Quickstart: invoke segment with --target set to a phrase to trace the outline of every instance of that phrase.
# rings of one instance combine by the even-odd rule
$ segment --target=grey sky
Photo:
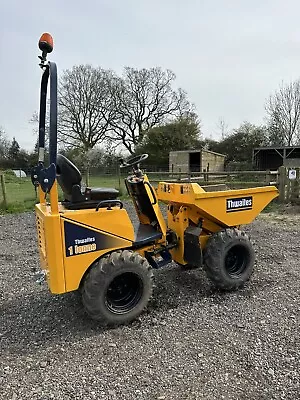
[[[0,7],[1,22],[0,27],[0,123],[5,129],[9,137],[15,136],[23,147],[30,149],[35,141],[29,121],[33,111],[38,109],[40,72],[37,58],[38,54],[37,41],[43,31],[51,32],[54,37],[55,49],[50,58],[57,63],[59,71],[80,63],[91,63],[120,72],[125,65],[139,67],[159,66],[173,70],[177,76],[176,84],[186,90],[191,101],[195,103],[202,122],[202,130],[206,136],[212,135],[216,137],[216,125],[220,116],[224,117],[230,128],[236,127],[245,120],[258,124],[263,122],[265,100],[282,82],[300,78],[300,2],[296,0],[234,0],[172,0],[88,0],[84,1],[54,0],[47,2],[32,0],[2,0]]]

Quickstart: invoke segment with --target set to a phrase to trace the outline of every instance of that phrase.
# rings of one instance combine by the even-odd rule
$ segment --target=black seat
[[[87,208],[91,208],[97,205],[100,200],[111,200],[116,199],[119,194],[119,191],[113,188],[87,188],[83,191],[81,186],[82,176],[79,170],[71,161],[61,154],[57,154],[57,158],[56,173],[58,182],[64,194],[65,199],[64,204],[69,208],[76,209]]]

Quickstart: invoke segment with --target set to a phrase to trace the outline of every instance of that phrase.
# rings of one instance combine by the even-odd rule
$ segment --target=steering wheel
[[[148,158],[148,154],[143,154],[141,155],[129,158],[126,162],[122,161],[122,165],[121,163],[120,168],[124,168],[134,166],[136,166],[141,162],[147,159]]]

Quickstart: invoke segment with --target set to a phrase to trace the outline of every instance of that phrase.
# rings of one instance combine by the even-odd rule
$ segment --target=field
[[[36,194],[30,178],[17,178],[11,175],[5,177],[6,186],[7,208],[6,212],[20,212],[28,210],[32,210],[36,201]],[[125,198],[127,194],[124,182],[125,175],[120,177],[112,175],[99,174],[90,176],[90,187],[110,187],[120,189],[120,197]],[[222,182],[226,182],[229,187],[233,189],[265,185],[265,183],[257,181],[260,178],[254,175],[251,182],[249,182],[249,177],[239,176],[229,182],[224,180],[226,177],[224,176],[222,180],[214,181],[211,178],[209,184],[213,184]],[[160,181],[170,180],[169,175],[154,173],[149,173],[149,179],[153,182],[154,186]],[[4,209],[3,204],[3,195],[0,189],[0,211]],[[60,200],[63,198],[61,190],[59,189]],[[207,184],[207,182],[202,182],[202,184]],[[172,179],[176,179],[175,175]],[[240,179],[244,177],[244,181]]]
[[[285,214],[265,213],[246,229],[252,239],[257,259],[254,273],[249,283],[240,291],[229,293],[217,291],[208,281],[202,269],[185,271],[174,264],[155,272],[155,293],[147,311],[136,321],[128,326],[104,330],[86,316],[77,296],[71,293],[63,296],[50,296],[46,286],[39,286],[34,282],[31,267],[38,267],[38,255],[36,243],[35,218],[32,212],[0,216],[0,310],[0,398],[4,400],[48,399],[171,400],[259,400],[281,399],[294,400],[300,399],[300,361],[299,298],[300,214],[287,214],[287,208]],[[125,201],[126,208],[134,219],[133,206]]]
[[[33,209],[34,205],[36,201],[36,195],[34,187],[31,182],[30,178],[20,178],[10,177],[6,179],[6,187],[8,208],[7,209],[8,212],[21,212],[27,210]],[[119,189],[119,181],[118,177],[111,176],[107,175],[102,177],[92,176],[90,179],[90,185],[93,187],[111,187]],[[125,187],[122,179],[120,187],[121,187],[121,194],[125,194]],[[1,208],[1,204],[3,200],[3,195],[0,189],[0,210]],[[62,198],[62,194],[59,188],[60,197]]]

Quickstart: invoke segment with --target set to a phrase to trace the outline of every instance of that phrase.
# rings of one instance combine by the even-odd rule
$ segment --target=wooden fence
[[[279,198],[280,202],[285,203],[293,203],[300,204],[300,168],[292,168],[280,167],[278,171],[278,187],[280,194]]]
[[[164,180],[178,182],[196,182],[202,184],[216,184],[225,183],[232,189],[249,187],[273,185],[278,187],[280,193],[279,197],[279,201],[283,203],[300,203],[300,168],[287,168],[283,166],[276,171],[242,171],[208,172],[179,172],[175,173],[165,172],[146,172],[152,182],[157,182]]]
[[[4,208],[5,210],[7,207],[7,196],[6,192],[5,177],[4,173],[0,173],[0,206]]]
[[[155,184],[160,181],[177,182],[196,182],[202,185],[216,185],[221,183],[225,184],[231,189],[273,185],[277,186],[280,192],[279,201],[282,203],[295,203],[300,204],[300,168],[291,169],[293,168],[280,167],[277,171],[236,171],[214,172],[178,172],[174,173],[166,172],[156,172],[146,171],[151,182]],[[34,189],[29,179],[25,181],[21,178],[22,182],[18,183],[5,182],[5,174],[0,172],[0,209],[7,209],[8,203],[11,204],[17,201],[22,202],[29,200],[33,201],[35,197]],[[110,187],[117,187],[122,179],[121,175],[111,174],[109,184]],[[108,186],[100,182],[93,185]]]
[[[278,171],[255,171],[229,171],[207,172],[178,172],[174,173],[168,172],[146,172],[152,182],[158,182],[164,179],[170,181],[179,182],[183,181],[194,182],[216,183],[239,183],[243,184],[254,183],[256,184],[259,183],[264,185],[277,184],[278,180],[277,178],[278,174]]]

